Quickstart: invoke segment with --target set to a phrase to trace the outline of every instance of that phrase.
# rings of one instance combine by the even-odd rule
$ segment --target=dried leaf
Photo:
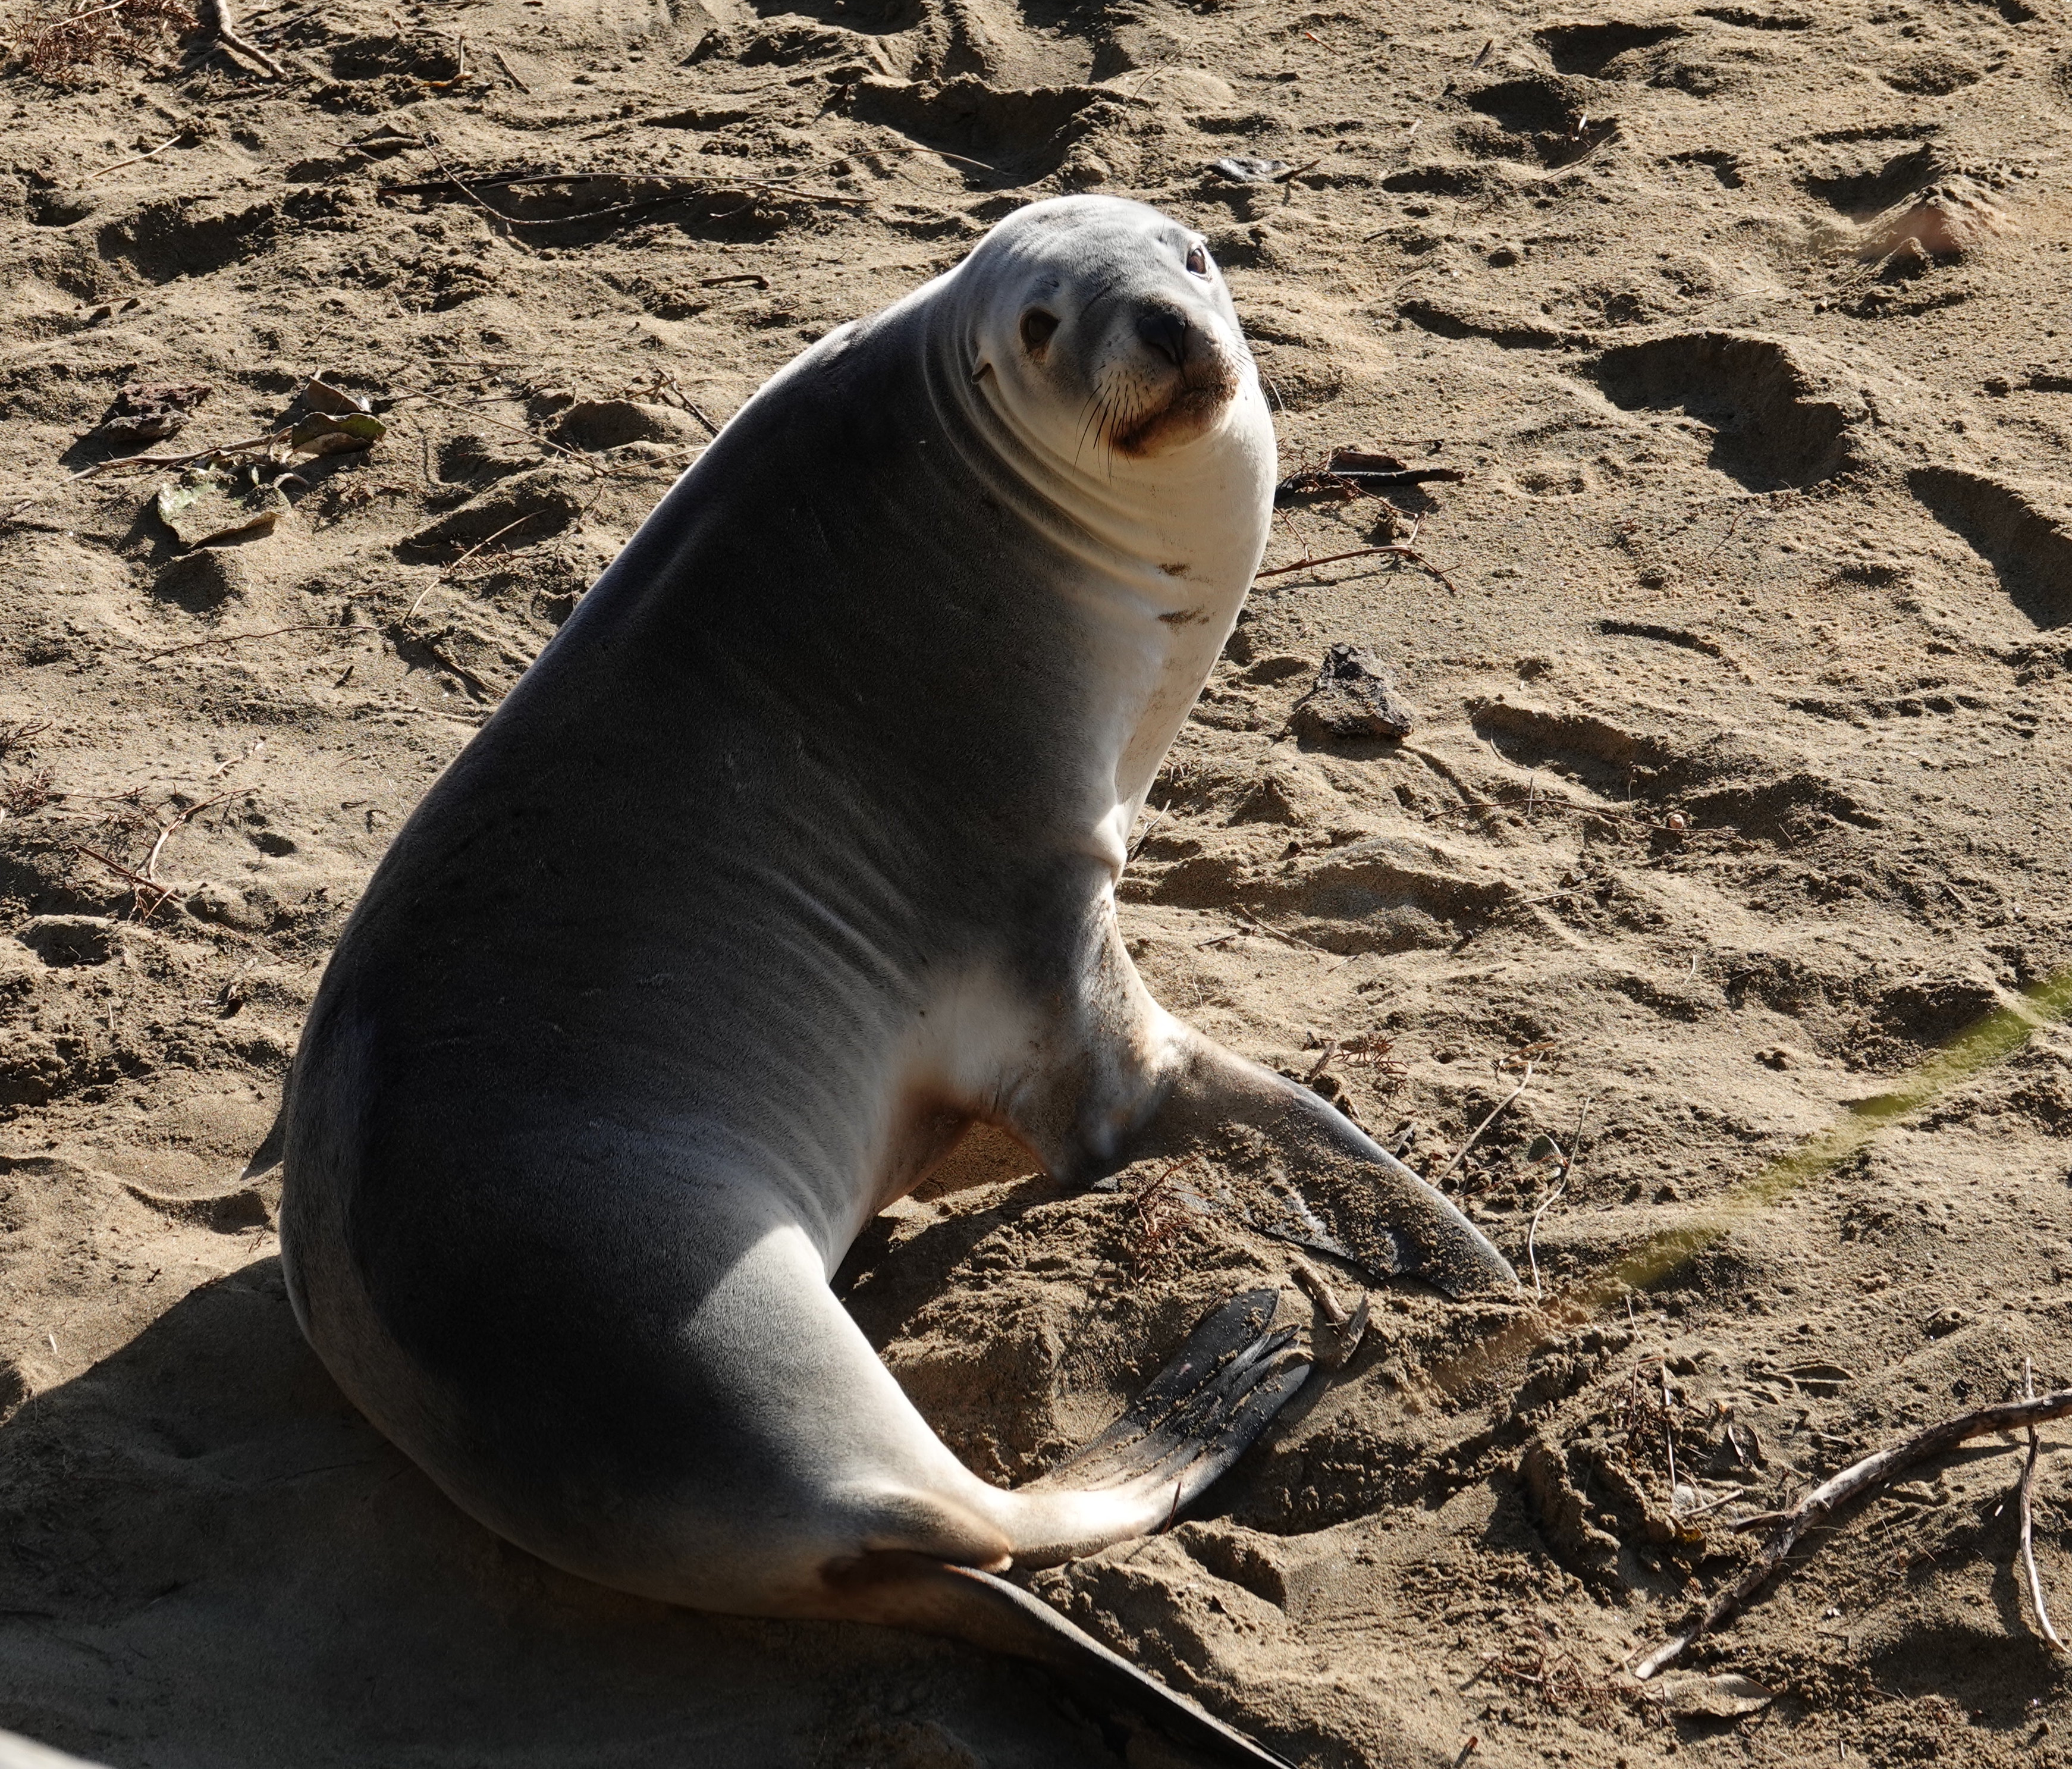
[[[386,426],[380,420],[359,411],[339,417],[314,411],[297,422],[288,439],[290,450],[295,453],[317,456],[367,449],[386,434]]]
[[[370,409],[365,400],[345,392],[319,376],[311,377],[301,394],[302,401],[309,412],[330,415],[364,415]]]
[[[160,487],[154,504],[160,519],[188,547],[199,547],[245,536],[269,533],[289,506],[282,494],[273,488],[242,493],[212,473],[189,474]]]

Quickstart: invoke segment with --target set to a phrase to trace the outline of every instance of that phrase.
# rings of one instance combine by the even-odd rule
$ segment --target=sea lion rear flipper
[[[844,1595],[843,1611],[853,1618],[932,1633],[1046,1665],[1076,1696],[1099,1711],[1128,1714],[1148,1723],[1207,1769],[1296,1769],[1289,1759],[1255,1742],[1092,1639],[1035,1597],[993,1575],[903,1551],[870,1553],[832,1579]]]
[[[1379,1277],[1415,1274],[1451,1296],[1516,1294],[1517,1275],[1504,1257],[1450,1202],[1314,1092],[1195,1035],[1194,1049],[1149,1123],[1127,1152],[1129,1158],[1186,1155],[1215,1145],[1225,1125],[1240,1121],[1268,1130],[1288,1157],[1289,1183],[1232,1183],[1229,1206],[1266,1232],[1350,1260]]]

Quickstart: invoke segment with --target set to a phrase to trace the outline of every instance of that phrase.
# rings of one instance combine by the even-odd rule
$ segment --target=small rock
[[[1313,689],[1293,707],[1290,723],[1293,729],[1309,734],[1336,737],[1363,736],[1402,738],[1416,729],[1416,714],[1395,695],[1387,675],[1372,652],[1341,643],[1330,647]]]
[[[1058,176],[1062,185],[1071,191],[1096,188],[1111,183],[1113,175],[1108,165],[1083,145],[1071,154],[1059,167]]]

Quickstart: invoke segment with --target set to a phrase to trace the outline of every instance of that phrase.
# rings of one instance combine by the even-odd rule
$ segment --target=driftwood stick
[[[2062,1654],[2066,1645],[2056,1632],[2049,1618],[2033,1550],[2033,1496],[2040,1454],[2040,1440],[2033,1421],[2027,1426],[2028,1450],[2018,1487],[2021,1555],[2039,1633],[2051,1648]],[[2033,1395],[2033,1368],[2029,1360],[2025,1360],[2025,1397]]]
[[[236,21],[227,0],[202,0],[198,9],[204,31],[224,47],[247,60],[265,71],[271,78],[287,78],[288,72],[278,61],[243,36],[237,29]]]
[[[1971,1438],[1991,1433],[2010,1434],[2072,1413],[2072,1389],[2062,1389],[2041,1397],[1977,1409],[1938,1422],[1851,1465],[1811,1490],[1786,1511],[1743,1520],[1736,1528],[1743,1530],[1775,1520],[1780,1524],[1753,1563],[1733,1584],[1714,1597],[1696,1623],[1651,1652],[1633,1667],[1635,1677],[1644,1681],[1674,1662],[1697,1639],[1739,1613],[1779,1569],[1807,1532],[1849,1504],[1919,1463],[1939,1456]]]

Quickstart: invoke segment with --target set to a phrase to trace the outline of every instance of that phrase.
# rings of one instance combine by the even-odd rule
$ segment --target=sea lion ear
[[[974,385],[981,381],[993,368],[989,360],[981,357],[970,373],[969,379]]]

